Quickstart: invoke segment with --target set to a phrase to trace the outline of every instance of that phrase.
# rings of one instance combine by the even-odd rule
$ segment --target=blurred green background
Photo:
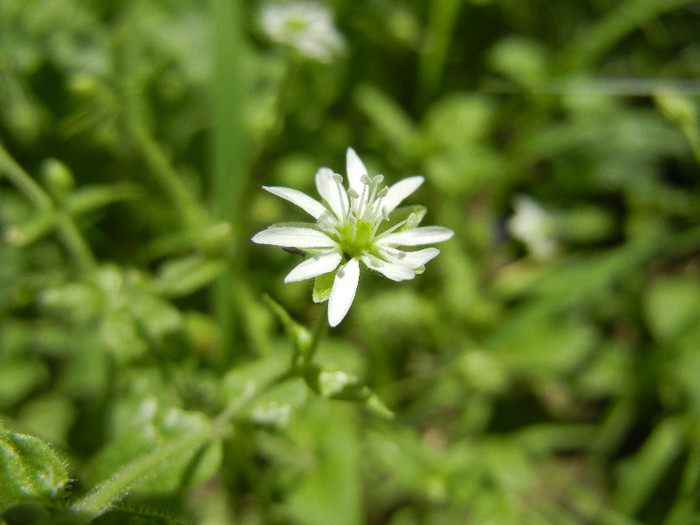
[[[0,513],[8,523],[118,523],[451,525],[700,524],[700,2],[684,0],[457,0],[211,1],[1,0],[0,19]],[[343,174],[348,145],[390,183],[417,173],[427,181],[408,201],[428,205],[425,223],[446,226],[456,234],[414,282],[394,283],[365,272],[349,316],[321,342],[316,361],[324,372],[347,374],[369,389],[395,414],[391,420],[369,402],[348,402],[313,392],[302,380],[268,384],[286,365],[293,345],[266,293],[302,325],[311,326],[319,313],[308,283],[282,283],[299,256],[248,241],[270,223],[304,218],[292,206],[260,190],[261,184],[290,186],[315,195],[312,176],[321,165]],[[224,410],[233,410],[227,432],[208,441]],[[88,496],[113,485],[112,511]],[[127,471],[140,482],[117,488]]]

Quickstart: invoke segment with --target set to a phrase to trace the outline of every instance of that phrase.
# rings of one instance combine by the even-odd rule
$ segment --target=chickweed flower
[[[343,38],[333,23],[332,16],[328,8],[320,4],[312,2],[292,2],[288,3],[268,3],[263,6],[260,12],[260,25],[270,40],[293,47],[298,53],[308,58],[322,62],[329,62],[337,55],[344,51],[345,45]]]
[[[545,260],[550,259],[556,255],[559,247],[556,238],[556,226],[554,217],[533,198],[526,195],[518,195],[513,200],[514,214],[508,219],[508,228],[511,234],[525,245],[527,249],[536,259]]]
[[[317,303],[328,300],[328,321],[331,327],[337,326],[346,315],[354,299],[359,280],[360,264],[395,281],[408,280],[423,272],[425,264],[441,252],[432,247],[409,251],[402,248],[419,246],[445,241],[453,237],[453,231],[439,226],[418,226],[426,211],[422,206],[397,207],[424,182],[422,175],[408,177],[388,187],[383,185],[384,176],[380,175],[370,177],[363,162],[352,148],[347,149],[347,167],[348,188],[344,186],[342,176],[325,167],[319,169],[315,177],[316,188],[322,198],[321,202],[295,189],[276,186],[262,186],[265,190],[298,206],[315,219],[315,222],[287,223],[274,224],[253,236],[252,242],[300,250],[309,256],[285,277],[286,283],[315,278],[314,299]]]

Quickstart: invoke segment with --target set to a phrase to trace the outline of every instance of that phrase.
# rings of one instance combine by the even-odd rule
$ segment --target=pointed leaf
[[[69,480],[67,469],[64,463],[49,445],[37,437],[5,431],[0,433],[0,511],[13,504],[32,499],[48,502],[62,495],[63,491]]]

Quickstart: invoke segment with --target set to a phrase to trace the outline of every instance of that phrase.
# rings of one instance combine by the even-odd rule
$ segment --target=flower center
[[[347,221],[338,231],[340,239],[340,247],[342,252],[346,258],[353,258],[362,256],[366,252],[372,252],[372,245],[374,237],[374,224],[369,222],[359,221],[355,224]]]

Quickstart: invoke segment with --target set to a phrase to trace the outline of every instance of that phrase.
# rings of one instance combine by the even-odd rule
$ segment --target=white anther
[[[343,180],[343,178],[340,174],[334,173],[332,174],[332,178],[336,183],[341,184],[342,184]]]

